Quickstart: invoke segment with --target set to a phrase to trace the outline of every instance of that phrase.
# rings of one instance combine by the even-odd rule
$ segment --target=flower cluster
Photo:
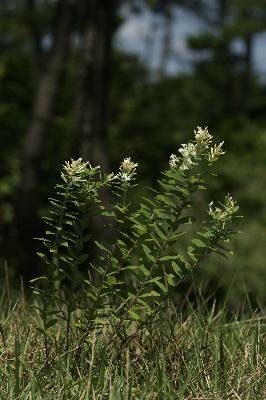
[[[179,161],[178,157],[174,154],[173,153],[170,157],[169,164],[171,168],[174,168],[178,166],[179,162]]]
[[[209,134],[208,129],[206,126],[205,129],[200,128],[198,125],[197,130],[198,131],[194,130],[195,138],[197,144],[202,146],[206,148],[207,147],[211,144],[213,137],[213,136]]]
[[[212,142],[213,136],[209,134],[207,127],[203,129],[201,127],[197,127],[197,130],[194,131],[195,136],[195,140],[193,143],[189,142],[188,144],[182,144],[180,149],[177,151],[182,155],[178,157],[177,155],[173,154],[170,157],[169,164],[171,168],[178,168],[182,171],[188,170],[198,164],[201,158],[205,158],[209,163],[215,162],[221,155],[225,153],[222,148],[223,142],[218,145],[210,146]]]
[[[222,148],[224,142],[222,142],[218,145],[214,144],[214,145],[215,146],[211,147],[209,157],[208,155],[208,160],[211,162],[216,161],[219,157],[221,155],[225,154],[225,152]]]
[[[179,152],[182,156],[183,158],[180,167],[181,170],[186,170],[191,168],[192,166],[197,164],[197,154],[198,152],[197,145],[192,143],[187,143],[189,144],[184,144],[180,145],[183,146],[178,150]]]
[[[109,174],[106,176],[106,181],[109,182],[114,181],[112,180],[117,179],[117,174],[116,176],[113,172]]]
[[[93,169],[89,162],[84,162],[83,163],[82,158],[80,158],[76,160],[71,159],[71,161],[66,161],[63,167],[63,171],[64,170],[61,174],[62,179],[66,182],[70,181],[70,180],[74,182],[80,182],[84,180],[85,174],[86,174],[88,170],[88,165],[91,172],[92,171],[101,168],[98,166],[94,168]]]
[[[216,225],[221,225],[224,230],[225,225],[230,224],[233,216],[238,211],[239,207],[237,206],[237,202],[233,200],[231,196],[228,194],[225,198],[224,204],[220,203],[221,207],[217,207],[213,208],[213,203],[212,201],[209,205],[209,214]]]
[[[115,176],[123,182],[130,182],[136,173],[136,169],[138,165],[138,163],[134,163],[131,159],[130,157],[126,158],[125,158],[121,164],[119,170],[120,170],[118,174]]]

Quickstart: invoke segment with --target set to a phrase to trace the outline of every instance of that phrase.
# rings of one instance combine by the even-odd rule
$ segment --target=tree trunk
[[[23,153],[22,176],[21,188],[16,209],[18,229],[21,243],[25,249],[26,255],[27,270],[23,270],[24,276],[31,276],[34,259],[34,243],[32,238],[38,232],[39,220],[37,215],[39,204],[40,172],[44,146],[46,142],[47,132],[53,113],[56,96],[65,63],[65,59],[69,42],[73,11],[73,7],[70,0],[59,0],[58,5],[57,14],[55,20],[55,27],[53,44],[47,59],[47,64],[41,76],[35,98],[33,104],[32,116],[27,134],[26,133],[25,145]]]
[[[100,165],[103,172],[110,171],[107,147],[107,114],[110,72],[111,52],[113,29],[114,14],[117,2],[114,0],[89,0],[88,7],[88,16],[84,34],[82,54],[78,83],[78,88],[76,102],[76,123],[74,129],[75,151],[76,155],[80,156],[85,160],[89,160],[92,166]],[[101,242],[106,235],[112,235],[112,233],[104,227],[105,220],[100,215],[92,218],[90,229],[92,234]],[[92,242],[88,250],[90,257],[89,261],[93,262],[97,254],[97,248]],[[109,195],[107,190],[102,190],[101,197],[104,205],[108,207],[109,201]]]
[[[85,159],[90,161],[92,165],[101,165],[103,170],[108,170],[108,159],[106,147],[107,111],[110,65],[111,47],[113,28],[114,13],[116,6],[116,1],[112,0],[89,0],[88,14],[87,23],[85,29],[81,63],[79,75],[79,83],[77,95],[76,106],[75,143],[75,152]]]

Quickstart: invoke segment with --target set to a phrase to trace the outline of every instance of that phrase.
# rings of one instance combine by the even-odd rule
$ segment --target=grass
[[[78,329],[72,324],[71,347],[66,352],[65,343],[65,327],[63,323],[56,326],[48,342],[49,354],[47,359],[42,335],[36,328],[38,324],[38,317],[33,309],[27,305],[22,295],[17,301],[12,302],[4,289],[1,300],[0,349],[0,399],[42,399],[81,399],[139,400],[158,399],[185,399],[189,400],[226,399],[266,399],[266,318],[261,314],[227,316],[226,307],[212,307],[208,309],[205,302],[200,302],[197,306],[188,304],[185,311],[181,312],[172,305],[141,333],[134,333],[134,325],[129,333],[132,339],[128,345],[123,347],[113,340],[112,331],[108,326],[99,334],[87,332],[82,338],[78,336]]]

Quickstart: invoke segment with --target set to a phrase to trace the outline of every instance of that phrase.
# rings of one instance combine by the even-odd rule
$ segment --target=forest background
[[[116,170],[123,158],[129,156],[139,164],[139,179],[147,188],[156,182],[160,172],[166,167],[170,155],[191,138],[196,127],[208,125],[210,132],[217,140],[224,141],[227,153],[217,169],[220,179],[210,179],[209,184],[210,190],[197,199],[199,207],[198,212],[207,208],[211,200],[221,200],[228,191],[239,203],[243,219],[238,223],[242,233],[233,241],[235,256],[228,260],[211,258],[194,273],[193,279],[206,295],[215,293],[218,298],[224,298],[230,287],[232,306],[241,305],[246,292],[252,302],[266,304],[265,282],[266,278],[266,199],[264,189],[266,185],[266,0],[139,0],[1,0],[0,5],[0,272],[3,277],[7,271],[12,282],[19,282],[22,275],[24,283],[41,272],[41,266],[35,255],[39,245],[33,238],[42,235],[43,227],[41,217],[47,213],[48,199],[59,177],[63,162],[71,158],[82,157],[93,165],[100,165],[107,171]],[[190,274],[179,293],[186,290],[193,280]],[[145,193],[138,188],[133,196],[139,197]]]

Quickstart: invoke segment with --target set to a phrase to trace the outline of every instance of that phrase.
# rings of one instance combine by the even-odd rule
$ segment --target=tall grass
[[[71,334],[71,345],[67,351],[62,345],[65,335],[63,323],[56,325],[53,339],[48,341],[50,356],[48,361],[46,356],[41,333],[35,328],[39,323],[37,314],[20,298],[13,303],[5,294],[1,299],[0,352],[0,399],[33,399],[111,399],[115,400],[146,399],[242,399],[266,399],[266,318],[257,314],[228,316],[226,306],[216,309],[215,304],[211,308],[203,301],[198,302],[196,306],[188,303],[182,312],[169,302],[167,308],[157,316],[158,320],[153,322],[140,332],[131,327],[130,343],[123,347],[118,347],[113,339],[112,326],[106,326],[96,337],[95,332],[86,336],[86,340],[80,339],[74,323]]]

